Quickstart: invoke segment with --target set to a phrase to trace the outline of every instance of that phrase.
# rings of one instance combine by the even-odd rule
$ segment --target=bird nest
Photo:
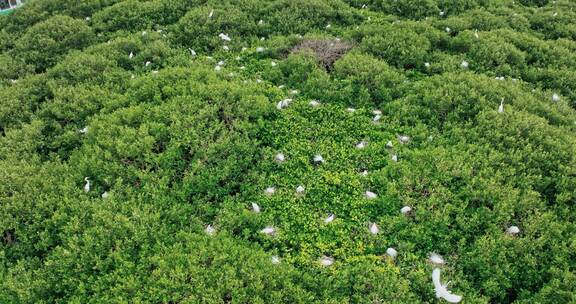
[[[291,53],[298,53],[305,52],[312,53],[327,70],[331,70],[333,63],[347,53],[354,46],[350,43],[336,39],[331,40],[327,39],[306,39],[294,47],[291,51]]]

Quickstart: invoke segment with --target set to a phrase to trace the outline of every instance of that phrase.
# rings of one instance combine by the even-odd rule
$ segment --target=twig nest
[[[279,257],[275,255],[271,257],[271,263],[275,265],[279,264],[281,261]]]
[[[509,235],[514,236],[520,233],[520,231],[519,227],[515,226],[511,226],[506,229],[506,233]]]
[[[552,96],[552,101],[556,102],[560,101],[560,96],[558,94],[554,93]]]
[[[322,164],[324,163],[324,159],[323,158],[320,154],[316,154],[313,158],[313,162],[316,164]]]
[[[375,223],[370,223],[369,225],[369,229],[370,233],[374,235],[378,234],[380,230],[377,224]]]
[[[396,258],[398,254],[397,250],[391,247],[389,247],[388,249],[387,247],[386,254],[393,259],[395,259]]]
[[[260,231],[260,232],[266,235],[275,235],[276,233],[276,229],[274,227],[270,226],[267,226]]]
[[[257,204],[253,202],[251,204],[251,208],[252,212],[256,213],[260,213],[261,211],[260,206]]]
[[[375,199],[377,198],[377,194],[371,191],[367,191],[364,193],[364,197],[368,199]]]
[[[403,207],[402,207],[400,211],[403,215],[407,215],[411,213],[412,212],[412,208],[409,206],[405,206]]]
[[[276,154],[274,159],[276,163],[281,163],[285,162],[285,155],[282,153],[278,153]]]
[[[276,188],[274,187],[270,187],[266,188],[264,192],[267,196],[271,196],[276,192]]]
[[[333,220],[334,222],[335,216],[334,214],[330,214],[324,219],[324,223],[327,224],[332,222]]]
[[[210,236],[214,235],[216,233],[216,229],[210,224],[206,226],[204,231],[205,231],[206,234]]]
[[[334,258],[326,256],[322,256],[319,260],[320,265],[324,266],[325,267],[331,266],[335,262]]]
[[[428,260],[433,264],[436,265],[444,265],[445,263],[445,259],[444,261],[443,257],[436,253],[431,253]]]

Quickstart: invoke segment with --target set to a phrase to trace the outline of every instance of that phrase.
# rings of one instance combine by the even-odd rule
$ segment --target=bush
[[[22,37],[16,41],[15,54],[23,58],[26,63],[34,65],[37,71],[42,71],[52,66],[68,52],[72,49],[81,49],[89,45],[95,38],[94,34],[90,28],[84,22],[65,16],[54,16],[47,20],[30,27]]]
[[[428,52],[431,46],[429,41],[424,37],[410,30],[404,29],[395,29],[389,26],[386,31],[377,36],[369,37],[363,39],[360,48],[364,51],[380,58],[390,64],[400,68],[410,69],[424,64],[424,59]]]

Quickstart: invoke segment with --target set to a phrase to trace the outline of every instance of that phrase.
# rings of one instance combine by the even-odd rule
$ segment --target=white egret
[[[273,195],[276,191],[276,188],[274,187],[270,187],[266,188],[264,192],[265,192],[265,194],[269,196]]]
[[[145,66],[147,67],[152,63],[150,61],[146,61]]]
[[[290,99],[285,99],[278,102],[277,106],[276,106],[278,110],[281,110],[287,107],[288,107],[288,105],[294,100]]]
[[[84,127],[83,129],[79,130],[80,133],[85,134],[88,132],[89,128],[88,126]]]
[[[270,226],[267,226],[260,231],[260,232],[267,235],[274,235],[276,233],[276,229],[274,227]]]
[[[85,177],[84,180],[86,182],[84,186],[84,192],[86,192],[86,193],[90,191],[90,186],[91,184],[88,177]]]
[[[358,143],[357,142],[356,147],[358,149],[364,149],[368,144],[368,142],[366,141],[362,141]]]
[[[214,10],[212,9],[209,14],[208,17],[208,18],[212,18],[213,14],[214,14]]]
[[[451,29],[448,27],[446,27],[445,30],[448,34],[449,33],[451,32]]]
[[[275,255],[271,257],[271,263],[275,265],[280,263],[280,258],[277,256]]]
[[[350,107],[346,109],[347,111],[352,113],[356,111],[356,109],[354,108],[350,108]]]
[[[204,230],[206,234],[211,236],[215,234],[216,233],[216,229],[211,225],[210,224],[206,226],[205,230]]]
[[[398,161],[398,157],[397,154],[393,154],[391,158],[392,161],[397,162]]]
[[[329,216],[328,217],[324,219],[324,223],[326,224],[330,223],[335,219],[335,215],[333,214],[329,214]]]
[[[368,170],[364,170],[360,172],[360,175],[365,177],[368,176]]]
[[[223,48],[225,51],[229,51],[229,47],[226,45],[224,45]]]
[[[317,107],[320,106],[320,102],[316,100],[311,100],[309,103],[309,105],[313,107]]]
[[[264,23],[264,22],[262,19],[258,21],[258,25],[263,25]]]
[[[388,141],[386,144],[386,148],[393,148],[393,144],[392,141]]]
[[[447,288],[448,284],[442,284],[440,280],[440,272],[441,272],[439,268],[435,268],[432,273],[432,278],[435,290],[436,296],[438,298],[442,298],[446,300],[447,302],[452,303],[458,303],[462,300],[462,296],[452,294]]]
[[[129,57],[129,59],[132,59],[134,57],[134,53],[132,52],[130,52]]]
[[[102,199],[107,199],[109,197],[109,193],[107,192],[105,192],[101,194]]]
[[[305,189],[304,186],[300,185],[296,188],[296,193],[300,195],[304,193]]]
[[[275,162],[279,163],[283,163],[285,161],[285,157],[283,153],[279,153],[277,154],[276,154],[275,158]]]
[[[324,159],[323,158],[320,154],[316,154],[313,159],[313,162],[317,164],[321,164],[324,163]]]
[[[507,228],[506,231],[507,234],[514,236],[520,233],[520,231],[519,227],[515,226],[511,226]]]
[[[504,97],[503,99],[502,97],[501,102],[498,108],[498,113],[503,113],[504,111]]]
[[[379,233],[380,230],[377,224],[375,223],[371,223],[369,226],[369,230],[371,234],[375,235]]]
[[[366,197],[364,198],[371,199],[375,199],[377,198],[377,194],[373,192],[369,191],[366,191],[364,195]]]
[[[460,66],[461,68],[466,69],[469,67],[469,62],[464,60],[464,61],[461,62]]]
[[[277,66],[277,64],[274,60],[273,62],[272,60],[271,65],[273,67]]]
[[[554,93],[552,96],[552,101],[556,102],[560,101],[560,96],[558,94]]]
[[[259,205],[253,202],[251,204],[251,208],[254,213],[260,213],[261,210]]]
[[[430,63],[429,62],[425,62],[424,64],[426,68],[430,68]]]
[[[412,210],[413,209],[409,206],[405,206],[401,208],[400,212],[405,215],[409,214]]]
[[[429,261],[433,264],[437,265],[441,265],[445,264],[443,257],[436,253],[431,253],[429,257]]]
[[[323,266],[327,267],[332,265],[334,262],[335,261],[334,258],[326,256],[322,256],[319,260],[319,263]]]
[[[257,47],[256,49],[256,53],[257,52],[259,53],[264,52],[265,48],[264,50],[264,47]]]
[[[398,135],[398,140],[401,144],[405,144],[409,143],[411,139],[410,138],[409,136],[403,135]]]
[[[217,36],[220,36],[218,37],[222,39],[222,40],[230,42],[231,40],[231,38],[227,35],[223,33],[221,33]]]
[[[389,247],[388,249],[387,247],[386,254],[389,256],[393,259],[395,259],[396,258],[398,254],[397,250],[391,247]]]

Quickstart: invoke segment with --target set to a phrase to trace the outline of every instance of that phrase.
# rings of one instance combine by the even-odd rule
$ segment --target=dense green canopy
[[[443,255],[442,281],[452,281],[449,289],[469,303],[576,303],[576,2],[569,0],[125,0],[32,0],[0,20],[0,303],[437,303],[428,256],[432,253]],[[321,266],[319,258],[333,257],[334,265]],[[276,229],[272,236],[261,232],[266,225]],[[378,225],[380,233],[370,234],[369,223]],[[398,251],[395,259],[385,253],[389,247]],[[518,226],[519,234],[506,233],[510,226]],[[261,213],[252,212],[252,202],[260,207]],[[332,223],[323,222],[329,214],[335,214]],[[413,210],[404,214],[399,211],[406,206]],[[204,232],[209,224],[216,233]],[[324,163],[312,161],[319,154]]]

